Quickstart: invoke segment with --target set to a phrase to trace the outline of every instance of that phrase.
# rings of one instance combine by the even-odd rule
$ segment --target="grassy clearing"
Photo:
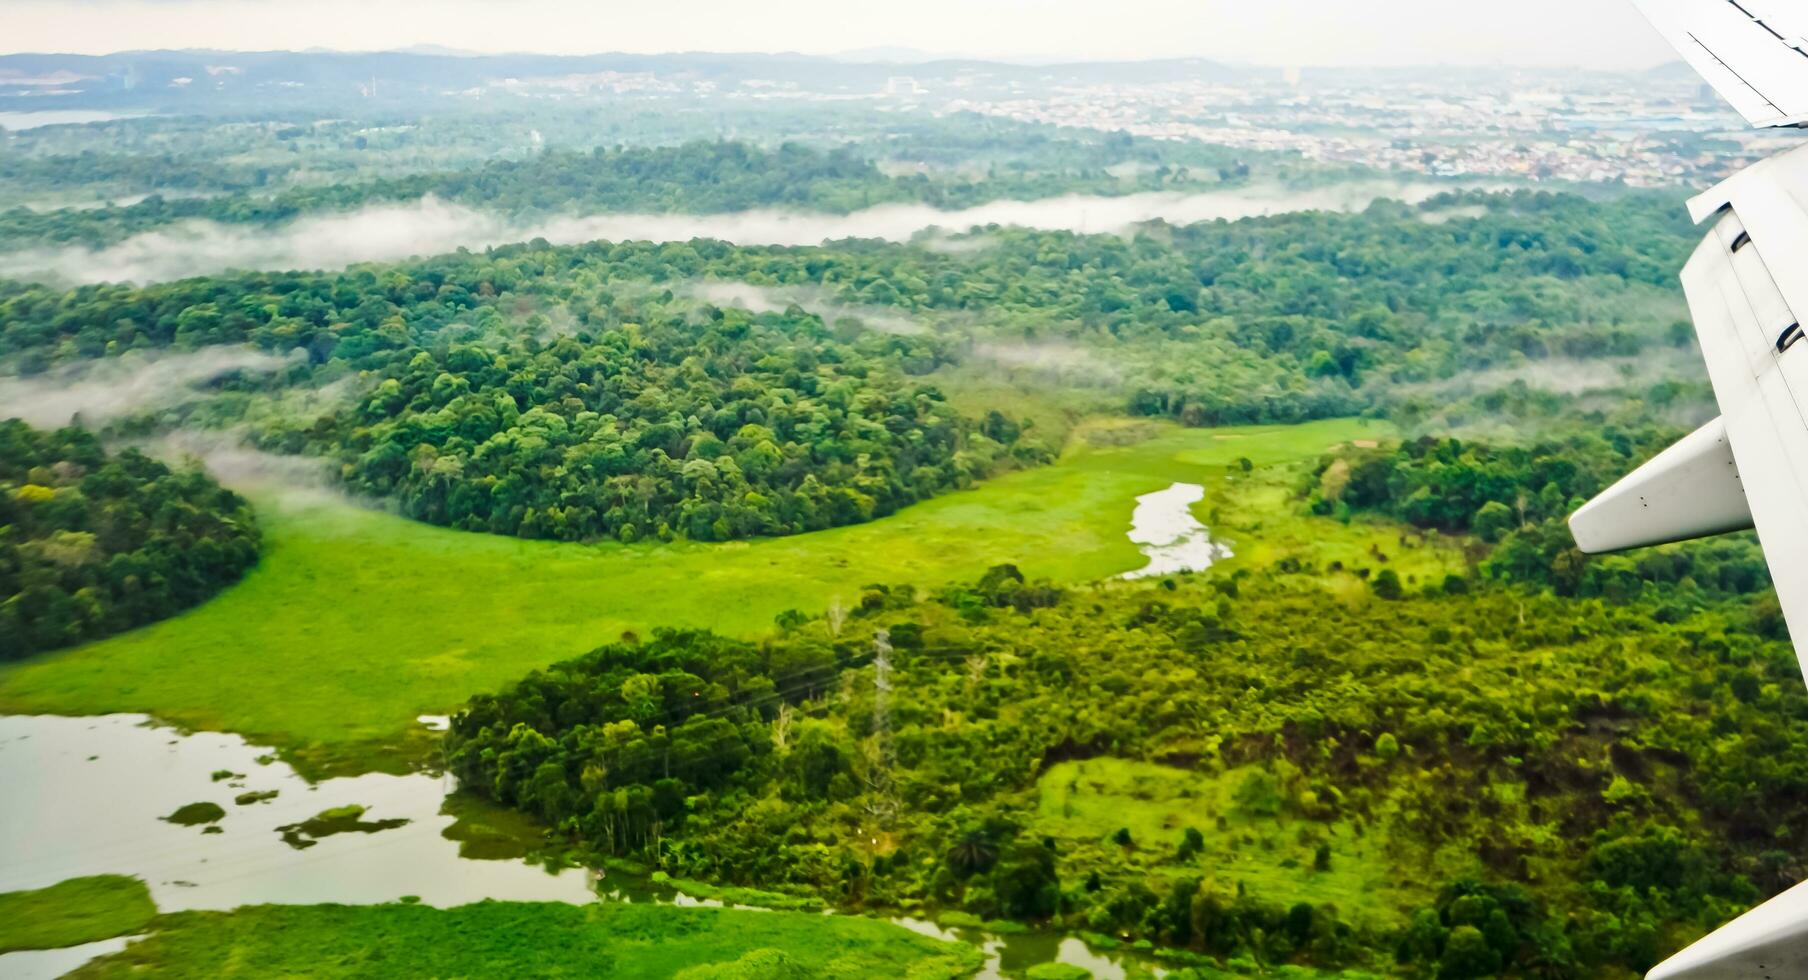
[[[136,977],[259,978],[284,976],[421,978],[610,977],[618,978],[795,977],[907,977],[917,980],[970,976],[985,960],[975,947],[927,938],[886,923],[853,917],[604,903],[588,906],[487,902],[444,910],[415,905],[345,906],[254,906],[230,912],[186,912],[159,917],[152,935],[121,952],[92,962],[69,976],[87,978]]]
[[[115,937],[139,931],[158,913],[146,885],[137,878],[111,875],[70,879],[44,889],[0,894],[0,953],[27,950],[56,949]]]
[[[1089,417],[1108,414],[1120,399],[1114,388],[1085,389],[1051,385],[1047,373],[1030,370],[1015,370],[984,362],[940,367],[929,379],[941,389],[951,405],[963,414],[978,419],[995,410],[1023,426],[1021,439],[1058,451],[1068,444],[1069,435]]]
[[[1386,851],[1386,835],[1345,819],[1326,821],[1301,819],[1238,794],[1249,780],[1261,778],[1259,766],[1243,766],[1217,773],[1199,773],[1135,760],[1101,758],[1061,763],[1049,769],[1038,782],[1036,830],[1070,843],[1069,854],[1076,860],[1104,852],[1149,867],[1152,871],[1212,879],[1228,890],[1240,883],[1261,900],[1287,905],[1297,902],[1330,903],[1355,920],[1409,907],[1432,896],[1413,887],[1414,870],[1399,867]],[[1198,855],[1178,863],[1175,856],[1188,826],[1201,831],[1205,845]],[[1119,828],[1129,830],[1133,843],[1128,849],[1111,840]],[[1314,866],[1320,845],[1329,847],[1326,867]]]
[[[338,503],[269,495],[256,498],[267,534],[263,561],[241,583],[199,608],[140,630],[0,669],[0,712],[83,714],[140,710],[190,728],[233,731],[280,747],[306,772],[404,769],[435,744],[415,716],[448,711],[470,695],[621,636],[659,626],[694,626],[745,636],[762,631],[785,609],[820,610],[836,597],[851,602],[866,582],[934,584],[975,578],[994,563],[1016,561],[1028,574],[1066,581],[1088,581],[1139,567],[1143,558],[1125,536],[1135,496],[1184,480],[1213,487],[1199,514],[1220,507],[1241,561],[1270,561],[1294,547],[1358,558],[1375,530],[1296,515],[1282,497],[1292,468],[1232,476],[1241,456],[1261,467],[1312,459],[1336,442],[1387,436],[1382,423],[1335,420],[1297,426],[1191,430],[1150,422],[1093,423],[1079,428],[1060,462],[935,499],[874,523],[791,537],[732,543],[561,544],[452,531]],[[1244,488],[1267,496],[1239,504]]]
[[[1441,584],[1447,574],[1466,572],[1462,542],[1371,516],[1358,516],[1347,523],[1302,515],[1296,499],[1299,482],[1307,477],[1305,464],[1282,461],[1256,462],[1261,467],[1246,475],[1236,470],[1208,488],[1207,498],[1194,508],[1216,537],[1230,542],[1235,556],[1221,565],[1220,570],[1268,566],[1291,558],[1306,572],[1318,575],[1337,593],[1349,599],[1369,594],[1368,579],[1387,567],[1393,569],[1409,591]]]

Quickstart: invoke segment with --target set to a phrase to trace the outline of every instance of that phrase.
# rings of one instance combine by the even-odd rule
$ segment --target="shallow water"
[[[1139,958],[1095,951],[1080,938],[1052,933],[1031,933],[1003,935],[973,929],[949,929],[925,920],[907,917],[898,917],[887,920],[923,936],[952,941],[963,941],[980,948],[987,956],[987,962],[974,980],[1001,980],[1008,976],[1019,976],[1030,967],[1049,962],[1057,962],[1085,968],[1097,980],[1124,980],[1127,965],[1133,964],[1157,976],[1165,975],[1165,970]]]
[[[0,954],[0,976],[8,980],[51,980],[64,975],[92,959],[122,951],[134,937],[119,937],[59,949],[23,951]]]
[[[1018,976],[1030,967],[1054,961],[1084,967],[1098,980],[1124,980],[1128,963],[1161,977],[1165,972],[1154,960],[1131,954],[1097,952],[1080,938],[1056,932],[995,933],[981,929],[947,928],[928,920],[909,916],[894,916],[883,920],[924,936],[946,941],[963,942],[980,949],[987,957],[984,967],[975,975],[975,980],[1001,980],[1008,976]],[[726,904],[718,899],[693,897],[664,884],[656,884],[644,877],[609,872],[598,882],[598,890],[604,900],[630,903],[647,902],[684,907],[722,907]],[[763,911],[755,906],[733,905],[732,908]]]
[[[111,715],[94,717],[0,716],[0,891],[35,889],[78,876],[112,873],[138,876],[147,883],[160,910],[229,909],[246,903],[380,903],[411,896],[442,908],[484,899],[586,902],[594,899],[586,873],[575,869],[555,875],[520,861],[463,860],[457,843],[440,836],[454,818],[438,813],[453,781],[439,776],[370,774],[310,784],[269,752],[234,735],[206,732],[189,735],[148,724],[145,715]],[[284,842],[279,828],[304,822],[326,809],[355,804],[367,807],[363,821],[407,820],[407,824],[377,833],[336,833],[300,850]],[[183,805],[206,800],[226,809],[215,833],[162,820]],[[238,796],[275,790],[277,795],[263,802],[236,803]],[[234,776],[215,781],[221,770]]]
[[[1132,579],[1203,570],[1215,562],[1233,556],[1228,545],[1212,540],[1206,527],[1193,516],[1191,506],[1203,499],[1204,489],[1200,484],[1176,483],[1166,489],[1138,496],[1128,537],[1148,559],[1144,567],[1124,573],[1121,578]]]
[[[0,882],[0,892],[40,888],[81,875],[130,874],[145,880],[160,910],[227,909],[246,904],[382,903],[417,895],[425,904],[446,907],[484,899],[583,902],[602,900],[720,907],[720,900],[697,898],[647,878],[610,873],[598,881],[578,868],[552,874],[520,861],[461,859],[457,844],[440,835],[454,820],[438,812],[453,784],[449,777],[368,775],[308,783],[266,749],[229,734],[203,732],[185,735],[132,713],[92,717],[0,716]],[[1096,952],[1079,938],[1055,933],[997,934],[977,929],[945,929],[922,919],[901,917],[888,920],[920,934],[971,943],[988,954],[981,980],[992,980],[1050,960],[1082,966],[1102,980],[1121,980],[1132,957]],[[91,959],[126,947],[122,937],[63,949],[0,954],[0,978],[57,977]],[[362,821],[408,820],[398,829],[320,837],[302,849],[283,842],[282,828],[306,821],[327,808],[365,805]],[[183,805],[212,801],[227,811],[216,833],[163,820]],[[275,798],[240,804],[237,798],[275,790]],[[443,717],[422,716],[429,728]]]
[[[190,220],[142,233],[107,247],[27,250],[0,254],[0,275],[74,282],[155,281],[241,269],[337,269],[357,262],[389,261],[542,238],[555,245],[593,241],[684,241],[707,237],[744,245],[812,245],[845,238],[877,238],[903,242],[930,231],[959,232],[996,225],[1095,233],[1125,233],[1141,223],[1159,219],[1178,224],[1310,210],[1355,211],[1382,197],[1415,203],[1453,188],[1451,184],[1356,181],[1306,189],[1261,185],[1194,193],[1152,192],[1119,196],[1069,195],[1031,201],[1006,200],[949,212],[921,204],[886,204],[846,214],[761,209],[714,215],[617,213],[519,220],[430,198],[408,203],[372,206],[353,212],[308,215],[274,228]],[[973,244],[944,237],[935,240],[959,249]]]

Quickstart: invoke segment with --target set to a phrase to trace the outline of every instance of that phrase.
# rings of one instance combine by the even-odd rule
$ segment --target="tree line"
[[[73,427],[50,432],[35,430],[17,419],[0,422],[0,660],[12,660],[149,623],[201,602],[237,580],[258,560],[259,534],[248,503],[197,469],[173,470],[131,448],[108,454],[91,431]]]

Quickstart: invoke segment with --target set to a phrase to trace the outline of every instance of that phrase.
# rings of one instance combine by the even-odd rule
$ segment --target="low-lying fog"
[[[78,362],[41,375],[26,377],[0,377],[0,418],[20,418],[38,428],[55,428],[70,424],[77,417],[91,425],[126,415],[177,405],[195,395],[198,386],[235,371],[272,372],[306,357],[299,349],[284,357],[246,348],[219,346],[188,352],[135,352],[103,360]]]
[[[876,238],[902,242],[933,229],[958,232],[993,224],[1099,233],[1122,233],[1139,223],[1160,219],[1179,224],[1307,210],[1357,210],[1382,197],[1415,203],[1450,189],[1450,184],[1359,181],[1302,190],[1266,185],[1197,193],[1156,192],[1117,196],[1069,195],[1033,201],[1000,201],[952,212],[917,204],[882,205],[844,215],[767,209],[712,215],[670,214],[604,214],[519,221],[429,197],[411,203],[368,207],[355,212],[307,216],[274,228],[193,220],[141,233],[109,247],[24,250],[0,255],[0,275],[74,283],[165,280],[238,269],[334,269],[361,262],[396,260],[541,238],[558,245],[600,240],[684,241],[709,237],[743,245],[811,245],[844,238]]]
[[[692,284],[687,291],[696,299],[720,307],[734,307],[757,313],[782,313],[793,304],[831,324],[843,319],[856,319],[867,329],[898,335],[914,335],[924,333],[927,325],[891,309],[839,303],[819,287],[788,286],[784,287],[763,286],[734,280],[709,280]]]

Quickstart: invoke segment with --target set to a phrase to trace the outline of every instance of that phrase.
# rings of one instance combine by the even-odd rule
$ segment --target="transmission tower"
[[[887,629],[878,629],[874,636],[874,673],[875,691],[873,711],[874,755],[868,778],[871,795],[868,810],[882,827],[888,829],[896,816],[899,804],[895,796],[892,775],[896,761],[895,748],[892,737],[890,711],[892,647]]]

